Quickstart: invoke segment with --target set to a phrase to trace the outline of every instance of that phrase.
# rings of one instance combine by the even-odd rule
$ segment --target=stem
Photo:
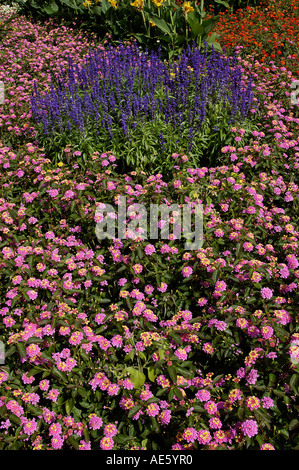
[[[200,13],[201,17],[200,20],[200,24],[202,24],[202,16],[204,12],[204,0],[201,0],[201,4],[200,8],[201,12]]]

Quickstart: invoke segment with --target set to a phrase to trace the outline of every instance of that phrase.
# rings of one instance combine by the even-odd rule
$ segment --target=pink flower
[[[275,447],[269,443],[265,443],[261,445],[260,450],[275,450]]]
[[[146,255],[150,256],[151,255],[156,251],[155,247],[151,244],[148,244],[145,248],[144,250],[146,254]]]
[[[159,415],[157,418],[158,422],[159,422],[163,425],[168,425],[170,423],[171,417],[171,411],[169,410],[163,410]]]
[[[83,333],[78,331],[74,331],[69,339],[69,343],[73,345],[77,345],[80,344],[80,343],[83,338]]]
[[[270,299],[273,295],[273,291],[269,288],[266,287],[261,289],[261,294],[262,298],[266,299]]]
[[[263,338],[266,339],[268,339],[272,337],[273,335],[274,330],[273,329],[271,326],[263,326],[261,329],[261,333]]]
[[[38,295],[36,291],[32,290],[28,290],[27,293],[28,297],[29,295],[30,300],[32,300],[36,299]]]
[[[113,346],[117,348],[121,347],[123,343],[123,337],[122,339],[121,335],[115,335],[111,340],[112,347]]]
[[[211,343],[204,343],[203,347],[202,348],[203,351],[208,354],[212,354],[214,351],[214,349]]]
[[[190,277],[193,271],[193,269],[189,266],[187,266],[182,269],[182,273],[183,277],[188,278]]]
[[[55,235],[53,231],[48,231],[50,232],[46,232],[45,237],[47,239],[51,239],[55,238]]]
[[[54,450],[58,450],[62,448],[64,440],[58,435],[56,435],[52,437],[51,442],[52,447]]]
[[[117,428],[115,424],[108,423],[104,428],[104,436],[113,437],[118,433]]]
[[[56,402],[59,394],[59,390],[55,389],[50,389],[48,393],[47,398],[54,402]]]
[[[40,389],[44,391],[47,391],[49,388],[49,384],[50,384],[49,380],[45,379],[41,381],[40,380],[39,387]]]
[[[255,436],[258,432],[258,426],[255,420],[250,419],[245,421],[241,424],[241,427],[242,431],[245,436],[251,437]]]
[[[24,424],[23,428],[23,432],[28,435],[32,435],[35,431],[37,428],[37,424],[35,420],[34,419],[32,420],[28,420],[26,424]]]
[[[8,379],[8,374],[5,372],[4,371],[0,371],[0,385],[5,381]]]
[[[108,436],[106,436],[102,438],[100,442],[100,446],[102,450],[112,450],[114,445],[114,442],[112,438]]]
[[[91,416],[89,422],[89,427],[94,430],[100,429],[101,428],[103,424],[103,420],[99,417],[95,416]]]
[[[274,402],[272,398],[268,397],[263,397],[262,400],[262,404],[263,408],[268,409],[272,407],[274,407]]]
[[[186,440],[188,443],[193,442],[197,439],[197,432],[194,428],[190,427],[189,427],[185,429],[183,433],[182,438]]]
[[[259,398],[258,398],[254,396],[249,396],[246,401],[246,406],[251,410],[258,409],[260,406],[260,402]]]
[[[135,264],[134,266],[133,264],[133,269],[136,275],[137,274],[138,274],[142,272],[143,270],[143,266],[140,264]]]
[[[209,420],[209,425],[211,429],[220,429],[222,427],[222,423],[219,418],[215,417],[214,417]]]
[[[166,292],[168,285],[166,283],[162,282],[161,283],[160,287],[157,287],[157,290],[163,293]]]
[[[120,387],[116,384],[109,384],[107,388],[107,394],[110,396],[114,396],[118,394]]]
[[[26,352],[30,358],[34,358],[39,355],[41,354],[41,352],[40,347],[36,344],[32,343],[26,348]]]
[[[174,188],[178,188],[181,187],[182,184],[180,180],[175,180],[173,183]]]
[[[153,417],[159,414],[160,408],[159,410],[159,405],[155,403],[152,403],[148,405],[146,409],[146,412],[148,416],[152,416]]]
[[[182,360],[186,360],[188,357],[188,355],[184,348],[178,348],[175,352],[175,356]]]
[[[210,442],[212,438],[210,432],[207,430],[199,430],[197,433],[197,439],[200,444],[206,445]]]
[[[206,390],[202,389],[197,392],[195,396],[196,396],[196,398],[203,402],[210,400],[210,392]]]
[[[52,423],[49,428],[49,435],[54,436],[60,435],[62,433],[62,429],[60,424],[58,423]]]
[[[130,380],[132,379],[127,378],[123,380],[123,385],[122,383],[123,388],[128,390],[132,390],[134,389],[134,385],[132,381]]]

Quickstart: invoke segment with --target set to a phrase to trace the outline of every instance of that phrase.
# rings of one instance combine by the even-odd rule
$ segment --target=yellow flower
[[[158,7],[158,8],[162,6],[164,1],[164,0],[161,1],[157,0],[152,0],[156,7]]]
[[[64,163],[63,162],[59,162],[58,165],[60,167],[64,166]]]
[[[83,6],[86,8],[90,7],[92,5],[92,1],[90,0],[86,0],[83,2]]]
[[[194,11],[194,8],[191,6],[189,0],[188,2],[184,2],[182,6],[183,9],[186,14],[190,13],[190,12]]]
[[[113,8],[117,9],[117,1],[115,0],[108,0],[109,2],[113,7]]]
[[[144,0],[135,0],[132,4],[131,2],[131,6],[132,6],[138,9],[142,10],[144,5]]]

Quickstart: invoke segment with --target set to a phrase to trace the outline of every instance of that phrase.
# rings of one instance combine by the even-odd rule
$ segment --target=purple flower
[[[258,432],[258,426],[256,421],[251,419],[249,419],[242,423],[241,426],[242,431],[245,436],[251,437],[255,436]]]
[[[150,256],[151,255],[156,251],[155,247],[151,244],[148,244],[145,248],[144,250],[146,254],[146,255]]]
[[[261,289],[261,294],[264,299],[270,299],[273,295],[273,291],[269,288],[266,287]]]

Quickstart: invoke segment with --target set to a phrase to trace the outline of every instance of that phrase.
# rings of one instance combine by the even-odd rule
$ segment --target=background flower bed
[[[70,163],[55,167],[34,141],[34,131],[29,108],[29,95],[34,77],[46,78],[57,67],[51,53],[54,36],[57,65],[70,51],[80,63],[86,50],[87,41],[65,28],[47,31],[47,25],[29,27],[26,19],[12,24],[14,37],[20,37],[26,47],[27,71],[22,46],[14,52],[9,34],[2,44],[2,50],[10,49],[1,79],[11,79],[2,116],[1,193],[1,340],[5,342],[6,361],[1,368],[1,449],[60,449],[116,449],[145,448],[151,449],[258,448],[294,449],[297,445],[298,411],[298,309],[298,186],[295,182],[298,171],[298,120],[287,108],[288,97],[281,82],[290,83],[291,74],[272,65],[266,71],[256,60],[254,74],[257,94],[264,97],[260,118],[260,131],[253,131],[250,140],[242,143],[243,130],[238,126],[230,131],[236,135],[235,145],[222,147],[222,166],[211,168],[189,168],[188,155],[173,154],[173,173],[168,181],[160,174],[148,175],[138,171],[125,175],[117,174],[117,154],[94,154],[84,175],[76,163],[73,148],[69,146]],[[118,240],[98,242],[94,234],[96,206],[99,202],[116,203],[119,194],[126,195],[130,202],[204,203],[204,246],[199,252],[186,252],[181,241]],[[240,60],[246,74],[253,64]],[[62,35],[65,41],[61,49],[59,39]],[[26,26],[27,36],[21,31]]]

